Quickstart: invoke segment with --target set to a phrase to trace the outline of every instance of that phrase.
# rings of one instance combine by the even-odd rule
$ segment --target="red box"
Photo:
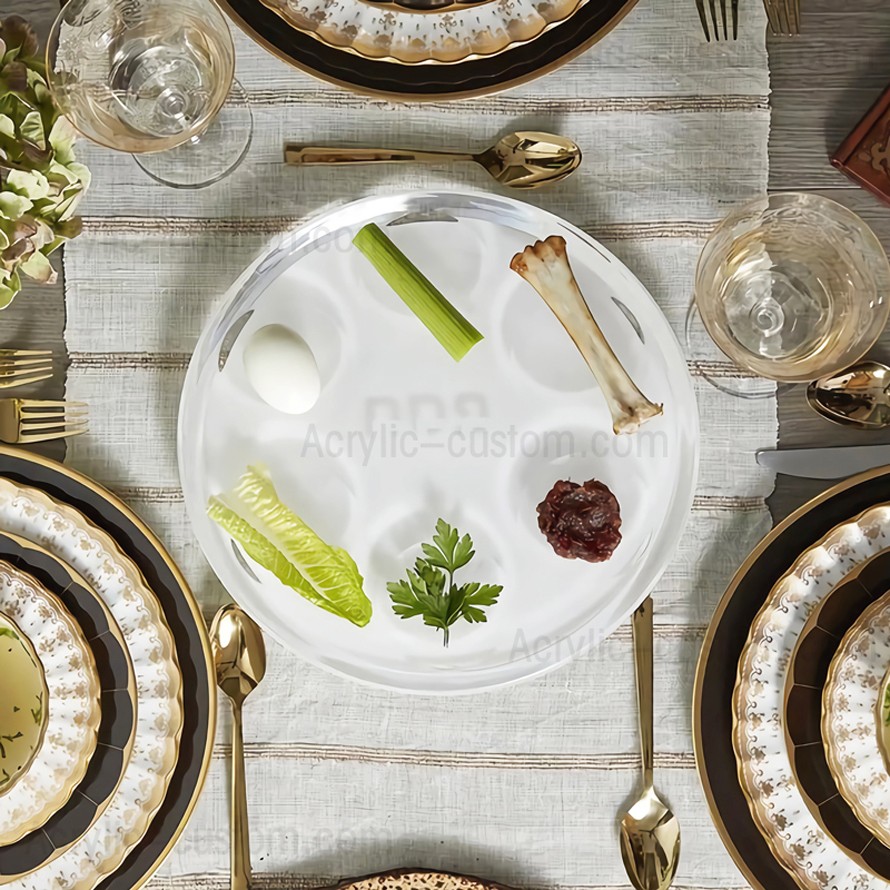
[[[831,163],[858,184],[872,192],[885,202],[890,204],[890,88],[888,88],[859,123],[831,158]]]

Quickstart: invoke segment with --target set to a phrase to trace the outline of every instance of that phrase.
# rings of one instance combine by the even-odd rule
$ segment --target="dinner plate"
[[[44,673],[47,699],[34,706],[42,724],[44,708],[47,713],[43,738],[29,768],[0,799],[0,845],[12,843],[42,824],[70,799],[72,793],[83,777],[97,744],[97,732],[101,716],[100,685],[93,653],[78,625],[58,598],[25,573],[8,562],[0,561],[0,612],[12,619],[33,647]]]
[[[493,55],[468,58],[456,64],[415,64],[366,58],[353,51],[332,48],[311,34],[294,27],[261,0],[221,0],[221,5],[233,19],[251,38],[284,61],[320,78],[358,92],[396,99],[429,100],[487,94],[511,87],[545,74],[578,55],[604,36],[630,12],[637,0],[587,0],[569,18],[546,29],[537,37]],[[355,0],[360,6],[367,0]],[[431,13],[413,13],[422,16]]]
[[[128,763],[111,803],[82,838],[63,854],[27,878],[33,888],[64,886],[70,890],[92,888],[100,878],[114,871],[144,834],[165,793],[177,758],[182,724],[181,681],[171,635],[163,620],[158,602],[136,567],[110,537],[71,506],[56,501],[43,492],[0,477],[0,528],[43,546],[83,576],[103,600],[119,625],[133,664],[137,693],[137,731]]]
[[[263,4],[275,12],[293,27],[316,38],[333,49],[348,51],[366,58],[414,65],[425,63],[458,63],[472,57],[493,56],[539,37],[544,31],[571,17],[586,0],[555,0],[546,4],[529,0],[478,0],[474,2],[432,2],[401,0],[397,2],[354,0],[262,0]]]
[[[216,713],[215,680],[209,642],[200,609],[181,574],[158,540],[138,517],[117,498],[88,478],[65,466],[18,449],[0,448],[0,476],[24,485],[34,487],[80,511],[93,524],[112,537],[134,563],[157,598],[176,646],[176,654],[183,681],[183,732],[178,757],[166,794],[143,838],[130,852],[122,864],[97,885],[104,890],[137,890],[154,872],[172,848],[193,811],[209,767]],[[30,890],[35,885],[26,879],[15,884]]]
[[[794,777],[782,727],[782,714],[787,665],[808,614],[848,573],[890,546],[890,505],[884,504],[871,508],[853,520],[841,524],[797,558],[790,570],[773,588],[751,627],[749,638],[740,658],[734,697],[735,730],[734,737],[740,776],[753,816],[782,862],[803,887],[821,890],[827,885],[877,887],[884,884],[848,857],[826,834],[805,804]]]
[[[48,719],[48,690],[44,668],[30,640],[12,618],[0,611],[0,797],[12,789],[17,781],[25,776],[43,742]]]
[[[890,563],[890,552],[884,552],[864,564],[840,583],[813,609],[801,634],[789,665],[784,716],[784,727],[794,776],[807,806],[825,831],[855,861],[885,880],[890,880],[890,851],[857,817],[840,793],[827,761],[822,732],[822,700],[829,668],[844,635],[868,606],[885,593]]]
[[[885,845],[890,845],[890,776],[884,763],[879,744],[881,717],[881,684],[890,664],[890,596],[884,595],[866,609],[847,632],[832,662],[824,690],[822,732],[828,766],[840,792],[862,823]]]
[[[674,554],[691,507],[698,457],[697,409],[686,364],[670,326],[649,294],[627,268],[593,239],[560,218],[516,200],[488,195],[418,193],[363,200],[334,211],[273,243],[237,281],[203,334],[189,368],[181,402],[179,437],[180,472],[190,518],[205,554],[226,588],[274,636],[313,662],[359,681],[418,694],[486,690],[537,675],[564,663],[613,631],[649,593]],[[358,565],[375,612],[367,627],[358,627],[309,603],[247,557],[205,513],[209,497],[231,489],[248,465],[265,464],[282,499],[329,543],[346,549]],[[551,233],[565,236],[574,272],[612,346],[632,377],[665,411],[633,436],[614,437],[606,403],[567,333],[534,290],[508,267],[515,252]],[[473,537],[476,553],[465,580],[501,584],[505,589],[484,623],[454,627],[448,647],[421,621],[401,621],[393,610],[386,584],[402,577],[442,517]],[[352,235],[372,220],[379,225],[486,336],[459,364],[452,360],[351,244]],[[558,557],[538,528],[536,508],[557,480],[595,478],[609,486],[621,504],[623,539],[609,561],[595,564]],[[280,415],[255,396],[244,376],[244,348],[256,331],[272,323],[291,327],[307,340],[320,366],[323,394],[314,408],[303,416]]]
[[[778,860],[751,813],[740,782],[733,744],[733,719],[732,696],[741,652],[746,643],[752,622],[773,587],[788,570],[790,555],[806,550],[838,524],[884,500],[890,500],[890,468],[881,468],[846,479],[792,514],[761,541],[735,575],[716,610],[706,634],[696,674],[693,707],[695,758],[711,815],[728,851],[750,884],[758,890],[794,890],[798,885]]]
[[[136,693],[132,665],[119,629],[101,599],[77,575],[37,545],[0,533],[0,558],[14,565],[32,577],[58,597],[82,631],[93,653],[100,684],[101,718],[98,728],[96,749],[83,778],[66,803],[46,820],[39,829],[31,831],[16,842],[0,848],[0,885],[32,871],[60,855],[86,832],[108,805],[119,784],[132,747],[136,724]]]

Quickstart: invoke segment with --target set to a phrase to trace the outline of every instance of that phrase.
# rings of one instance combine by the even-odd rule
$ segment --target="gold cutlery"
[[[680,827],[676,817],[658,795],[653,782],[654,739],[653,724],[654,693],[653,672],[653,601],[649,596],[633,615],[632,624],[643,775],[643,789],[639,798],[624,815],[620,823],[621,852],[628,876],[636,890],[666,890],[672,882],[678,865],[680,850]]]
[[[703,31],[707,41],[711,42],[711,32],[708,21],[705,0],[696,0],[697,7]],[[708,0],[708,6],[713,29],[714,41],[720,41],[720,27],[715,0]],[[739,0],[731,0],[732,39],[736,41],[738,34]],[[720,0],[720,17],[722,22],[723,40],[730,40],[727,16],[726,0]]]
[[[336,148],[308,146],[292,143],[285,147],[285,163],[292,166],[386,163],[442,163],[455,161],[474,162],[480,165],[500,184],[514,188],[527,189],[557,182],[567,177],[577,169],[582,159],[581,149],[571,140],[562,136],[538,132],[514,132],[499,139],[493,146],[479,153],[465,153],[446,151],[417,151],[409,149]]]
[[[836,424],[861,429],[879,430],[890,426],[890,367],[876,361],[863,361],[841,372],[812,382],[807,388],[807,401],[811,408],[822,417]]]
[[[0,349],[0,389],[6,389],[38,382],[48,379],[52,376],[52,352],[47,350]]]
[[[0,400],[0,441],[9,444],[34,444],[51,440],[76,436],[88,431],[88,414],[87,405],[82,402],[8,398]]]
[[[800,0],[764,0],[764,5],[772,34],[776,36],[796,36],[800,34]]]
[[[251,618],[235,605],[228,605],[219,610],[214,618],[210,633],[218,687],[231,700],[233,714],[232,751],[230,870],[231,890],[249,890],[251,878],[248,817],[242,731],[242,710],[245,699],[262,681],[266,668],[266,652],[261,630]]]

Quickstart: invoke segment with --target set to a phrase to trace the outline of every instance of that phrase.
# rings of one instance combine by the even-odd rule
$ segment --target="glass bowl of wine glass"
[[[841,370],[858,361],[876,342],[890,317],[890,263],[879,240],[863,220],[839,203],[815,194],[783,193],[756,200],[731,214],[712,233],[701,254],[695,277],[695,300],[703,323],[714,342],[737,365],[767,379],[786,382],[809,381]]]
[[[55,101],[75,128],[92,141],[111,149],[132,153],[141,167],[152,177],[173,187],[196,188],[215,182],[233,170],[245,156],[252,136],[252,115],[235,78],[235,48],[227,21],[213,0],[68,0],[53,26],[47,46],[47,78]]]

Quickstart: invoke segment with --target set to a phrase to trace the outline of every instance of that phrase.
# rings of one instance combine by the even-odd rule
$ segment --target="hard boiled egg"
[[[285,326],[273,324],[257,330],[246,345],[243,357],[245,372],[248,380],[258,396],[273,408],[288,414],[302,414],[310,410],[316,403],[320,395],[321,383],[317,362],[309,346],[301,336]]]

